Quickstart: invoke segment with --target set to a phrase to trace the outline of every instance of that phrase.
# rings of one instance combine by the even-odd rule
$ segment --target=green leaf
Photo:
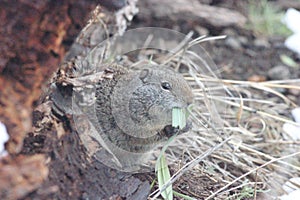
[[[186,125],[187,114],[186,109],[176,107],[172,109],[172,126],[175,127],[179,127],[181,129],[185,127]]]
[[[288,66],[293,67],[299,67],[299,65],[290,57],[284,54],[281,54],[280,56],[281,62]]]
[[[159,188],[161,191],[163,187],[170,179],[171,178],[168,166],[166,162],[165,156],[163,154],[158,161],[158,166],[159,166],[157,170],[157,175]],[[173,195],[172,184],[165,189],[165,190],[161,192],[162,197],[167,200],[171,200],[173,199]]]

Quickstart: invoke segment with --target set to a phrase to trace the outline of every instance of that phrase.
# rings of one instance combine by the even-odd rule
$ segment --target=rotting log
[[[203,4],[196,0],[163,0],[165,1],[157,0],[152,0],[148,1],[139,1],[140,13],[139,17],[143,19],[147,19],[151,17],[158,19],[166,19],[169,21],[174,21],[194,22],[200,25],[205,27],[220,28],[231,26],[242,27],[246,22],[247,18],[237,11],[231,10],[224,8],[207,5]]]
[[[141,180],[129,174],[113,170],[92,158],[88,157],[85,149],[81,143],[72,125],[72,117],[67,115],[57,116],[51,110],[51,101],[44,96],[41,105],[38,100],[42,93],[41,89],[55,71],[73,41],[69,39],[75,37],[92,8],[96,6],[96,1],[63,1],[59,2],[49,1],[33,3],[25,0],[15,2],[3,0],[0,4],[2,20],[1,39],[0,72],[0,104],[4,107],[0,111],[1,121],[5,123],[10,134],[10,140],[6,145],[9,154],[0,160],[0,199],[7,199],[107,199],[146,199],[150,189],[149,183]],[[100,11],[104,16],[103,21],[107,23],[115,23],[113,11],[125,5],[123,0],[104,3],[108,10],[101,7]],[[72,46],[65,60],[71,59],[74,55],[78,55],[83,51],[88,51],[96,44],[83,45],[75,54]],[[32,113],[33,106],[37,106],[36,110]]]

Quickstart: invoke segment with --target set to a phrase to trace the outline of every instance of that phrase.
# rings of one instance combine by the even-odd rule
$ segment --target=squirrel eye
[[[170,90],[171,88],[171,84],[167,82],[162,82],[161,84],[162,88],[166,90]]]

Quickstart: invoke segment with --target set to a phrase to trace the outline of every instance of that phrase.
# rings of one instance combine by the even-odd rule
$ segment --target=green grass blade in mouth
[[[186,109],[176,107],[172,109],[172,126],[175,127],[180,127],[178,128],[183,129],[186,125],[187,113]]]

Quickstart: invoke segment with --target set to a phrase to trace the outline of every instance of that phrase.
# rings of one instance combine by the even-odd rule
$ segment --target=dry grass
[[[212,131],[212,124],[205,129],[199,124],[203,123],[200,117],[195,116],[195,121],[200,121],[194,129],[192,134],[186,135],[178,140],[179,145],[174,143],[175,151],[171,147],[172,155],[180,155],[183,151],[193,158],[193,162],[200,162],[196,157],[202,154],[209,149],[214,150],[201,159],[201,164],[197,167],[190,170],[206,171],[220,184],[219,188],[205,199],[210,199],[214,197],[227,198],[231,191],[238,190],[240,193],[245,186],[253,188],[253,195],[257,189],[269,190],[269,194],[276,196],[282,193],[282,184],[290,178],[300,176],[300,150],[299,141],[293,141],[282,129],[283,123],[289,123],[296,124],[287,117],[290,111],[295,105],[284,96],[274,90],[274,88],[294,88],[300,90],[299,86],[290,85],[288,81],[283,81],[279,84],[270,82],[253,83],[252,82],[227,80],[220,80],[228,90],[239,94],[237,98],[229,95],[222,97],[206,96],[211,100],[224,103],[223,108],[219,109],[221,117],[224,123],[224,128],[214,128],[218,131]],[[218,145],[227,140],[227,142],[216,150],[213,149]],[[209,80],[206,76],[202,81],[216,81],[215,77]],[[197,107],[195,112],[199,115],[204,114],[197,111]],[[196,93],[196,97],[204,95]],[[176,156],[170,159],[176,159]],[[227,113],[223,113],[226,109]],[[185,147],[180,149],[177,147]]]
[[[170,181],[161,187],[166,189],[171,183],[175,190],[197,199],[242,199],[250,197],[256,199],[257,195],[264,193],[275,197],[283,193],[282,184],[292,177],[300,177],[300,142],[294,140],[281,129],[284,123],[297,124],[291,120],[290,110],[297,106],[277,89],[293,89],[300,90],[299,84],[300,80],[271,81],[267,82],[253,82],[218,79],[220,71],[201,47],[199,43],[210,40],[223,38],[223,36],[212,38],[201,37],[191,41],[191,33],[170,53],[147,47],[156,36],[151,35],[146,39],[133,38],[133,41],[144,41],[143,50],[139,50],[137,54],[133,52],[129,53],[118,63],[127,65],[133,69],[145,63],[152,63],[171,67],[183,74],[193,89],[195,101],[191,114],[191,119],[193,123],[193,129],[188,133],[180,136],[170,144],[167,150],[167,155],[173,175]],[[160,190],[155,190],[148,198],[153,199],[159,198]],[[159,40],[155,39],[167,44],[166,37]],[[126,42],[131,45],[132,41],[127,38]],[[184,189],[182,185],[188,186]],[[123,43],[123,48],[127,46]]]
[[[191,112],[191,119],[193,123],[193,129],[187,134],[179,136],[177,140],[170,144],[167,153],[173,175],[170,181],[164,187],[173,184],[174,189],[197,199],[241,199],[249,197],[256,199],[258,193],[263,192],[276,196],[283,193],[282,184],[290,178],[300,176],[300,141],[295,141],[281,129],[284,123],[296,124],[291,120],[290,110],[297,106],[277,90],[281,88],[300,90],[299,84],[300,80],[291,80],[267,82],[253,82],[229,80],[223,80],[218,78],[220,70],[214,64],[204,50],[200,47],[199,43],[218,38],[211,38],[201,37],[191,41],[192,33],[189,33],[171,53],[154,49],[165,49],[161,47],[166,45],[172,37],[165,36],[159,39],[160,35],[151,35],[147,38],[140,39],[136,36],[125,38],[121,44],[121,49],[133,49],[134,45],[142,47],[137,56],[134,52],[122,57],[118,62],[135,68],[142,64],[151,63],[169,66],[182,73],[193,89],[195,96],[195,104]],[[105,52],[99,47],[100,51],[91,52],[91,60],[97,60],[103,57],[104,53],[114,58],[112,54]],[[150,195],[150,199],[158,198],[161,191],[157,190]],[[117,47],[113,45],[112,50],[118,51]]]
[[[198,185],[189,185],[190,189],[182,190],[179,183],[174,189],[195,198],[216,199],[242,199],[248,197],[256,198],[259,193],[263,192],[269,195],[276,196],[283,193],[282,184],[290,178],[300,176],[300,142],[294,140],[282,130],[282,125],[286,123],[297,124],[291,120],[290,110],[297,106],[277,90],[281,88],[300,90],[299,84],[300,80],[295,80],[260,82],[237,81],[217,79],[218,70],[197,44],[210,39],[202,38],[188,43],[180,47],[175,54],[165,56],[156,60],[164,60],[164,64],[178,69],[187,67],[189,72],[183,73],[192,86],[195,96],[195,104],[191,113],[193,124],[193,130],[189,133],[181,136],[169,146],[168,153],[169,161],[174,162],[171,168],[174,172],[170,182],[166,186],[186,177],[190,177],[187,182],[196,179],[195,174],[208,174],[211,180],[216,186],[213,191],[208,191],[206,196],[201,196],[202,186],[207,184],[198,179]],[[154,199],[160,195],[158,189],[149,196]],[[198,192],[191,193],[192,187],[198,188]]]

